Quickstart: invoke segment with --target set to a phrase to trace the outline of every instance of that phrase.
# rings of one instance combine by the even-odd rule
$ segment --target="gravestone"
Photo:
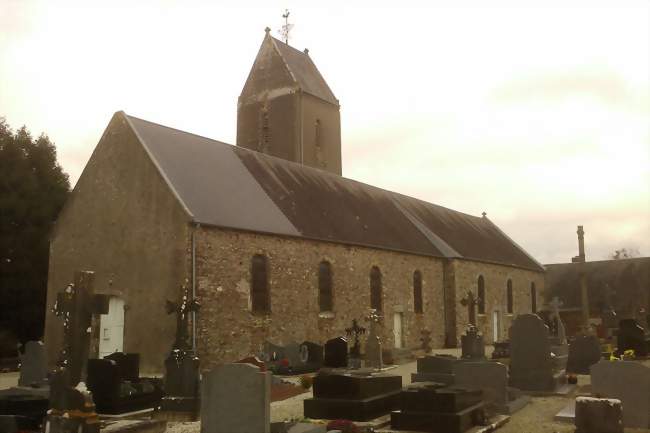
[[[24,353],[19,353],[20,361],[21,362],[20,375],[18,383],[19,386],[28,386],[37,387],[45,385],[47,380],[47,365],[45,349],[43,343],[40,341],[28,341],[24,347]]]
[[[627,350],[634,350],[636,357],[643,357],[648,356],[648,338],[645,334],[645,330],[633,319],[625,319],[620,321],[617,339],[618,349],[617,353],[621,355]]]
[[[462,359],[485,359],[485,346],[483,336],[479,334],[478,328],[473,325],[469,325],[465,334],[461,336]]]
[[[490,408],[494,409],[497,413],[509,414],[513,413],[522,408],[530,401],[530,397],[521,395],[518,390],[508,387],[508,376],[507,367],[503,364],[496,362],[480,361],[482,362],[462,362],[454,364],[455,385],[464,388],[475,388],[483,391],[483,398]]]
[[[502,359],[510,357],[510,341],[506,341],[502,342],[494,342],[494,349],[491,356],[492,359]]]
[[[219,365],[204,376],[202,388],[201,419],[201,433],[270,433],[270,396],[271,376],[269,372],[262,372],[256,367],[249,364],[242,364],[241,363]]]
[[[567,344],[565,327],[561,319],[560,308],[564,303],[557,297],[553,297],[553,299],[549,302],[548,307],[550,308],[550,312],[549,319],[553,325],[551,335],[554,339],[557,344]]]
[[[379,369],[383,368],[383,358],[381,337],[379,336],[380,317],[375,310],[372,310],[366,319],[370,322],[370,328],[366,342],[365,351],[365,366]]]
[[[158,415],[162,418],[168,418],[195,420],[199,407],[199,360],[189,344],[188,326],[190,314],[199,310],[200,305],[197,299],[191,297],[188,283],[181,287],[182,295],[180,302],[166,301],[167,314],[176,314],[176,336],[170,353],[164,363],[165,367],[164,385],[165,395],[161,402],[161,410]]]
[[[557,365],[551,356],[551,343],[549,337],[549,330],[540,317],[534,314],[523,314],[516,317],[511,329],[510,366],[510,385],[516,388],[527,391],[553,392],[561,385],[566,384],[566,376],[564,370],[556,369]]]
[[[130,381],[137,382],[140,377],[139,371],[140,359],[140,353],[132,353],[116,352],[104,357],[104,359],[114,361],[119,371],[120,378],[125,381]]]
[[[348,346],[347,339],[343,337],[337,337],[326,342],[324,348],[324,361],[323,366],[331,368],[345,368],[348,364]]]
[[[411,382],[434,382],[450,385],[455,384],[454,365],[461,362],[465,362],[465,360],[459,359],[451,355],[443,355],[438,354],[434,355],[427,355],[417,359],[417,372],[411,374]]]
[[[425,353],[429,353],[432,349],[431,344],[432,339],[431,336],[431,331],[427,330],[428,329],[423,329],[421,332],[421,336],[420,340],[422,344],[421,343],[421,348]]]
[[[470,325],[476,326],[476,307],[483,301],[480,299],[475,297],[473,293],[468,289],[466,296],[460,300],[461,305],[467,307],[468,311],[468,320]]]
[[[400,410],[391,412],[391,428],[399,430],[419,431],[441,433],[462,433],[475,425],[483,424],[485,420],[485,415],[483,411],[482,392],[479,390],[456,387],[445,387],[439,383],[423,382],[408,386],[401,394],[400,403]]]
[[[100,414],[117,414],[158,407],[163,396],[162,383],[161,379],[139,377],[139,354],[126,354],[119,352],[101,359],[90,359],[88,363],[87,386],[92,391],[97,410]]]
[[[354,337],[354,343],[352,348],[350,351],[350,357],[356,359],[360,359],[361,355],[361,351],[359,337],[366,333],[366,328],[359,326],[357,320],[353,318],[352,326],[346,329],[346,334],[350,337]]]
[[[93,292],[94,272],[75,272],[74,283],[69,285],[63,292],[58,294],[53,310],[56,316],[63,317],[63,343],[56,369],[50,375],[50,409],[44,421],[44,431],[51,433],[65,433],[72,431],[79,433],[99,433],[100,423],[91,394],[84,386],[78,385],[82,377],[85,377],[90,343],[90,333],[92,316],[96,314],[107,314],[109,296],[97,295]]]
[[[397,407],[402,386],[402,380],[401,376],[378,373],[363,373],[353,370],[341,373],[328,373],[323,371],[313,378],[313,398],[304,400],[304,417],[320,419],[346,419],[356,421],[367,421],[388,413]]]
[[[302,363],[300,355],[300,345],[295,342],[291,342],[284,346],[285,358],[288,362],[288,366],[297,366]]]
[[[277,345],[269,341],[265,341],[263,348],[262,359],[266,362],[276,362],[281,360],[285,358],[285,350],[283,346]]]
[[[588,335],[583,335],[579,336],[576,336],[569,346],[569,352],[566,370],[570,373],[581,374],[590,374],[590,369],[591,365],[596,364],[601,358],[601,353],[600,342],[596,336]]]
[[[622,402],[624,427],[650,428],[650,368],[634,361],[601,361],[591,367],[591,376],[592,392],[596,395],[608,398],[618,399]]]
[[[577,397],[575,403],[575,418],[574,422],[576,427],[575,433],[624,433],[623,423],[622,406],[620,400],[612,399],[603,399],[587,397]]]

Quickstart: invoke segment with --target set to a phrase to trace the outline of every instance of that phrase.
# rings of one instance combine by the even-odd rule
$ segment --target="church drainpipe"
[[[196,229],[200,226],[197,224],[192,228],[191,242],[191,246],[192,250],[191,255],[192,279],[192,298],[196,300],[196,246],[195,237]],[[192,310],[192,350],[196,353],[196,312]]]

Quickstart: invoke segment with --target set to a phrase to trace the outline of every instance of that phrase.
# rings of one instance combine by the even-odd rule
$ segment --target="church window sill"
[[[320,312],[318,315],[319,318],[324,319],[331,319],[335,318],[335,313],[331,311],[326,311],[324,312]]]

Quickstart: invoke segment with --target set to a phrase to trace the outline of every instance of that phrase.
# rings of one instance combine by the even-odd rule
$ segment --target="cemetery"
[[[102,432],[239,433],[323,433],[328,431],[470,433],[494,431],[515,432],[548,407],[547,419],[537,421],[558,427],[555,431],[585,433],[616,433],[650,431],[650,362],[641,346],[648,331],[635,322],[624,319],[608,343],[590,333],[567,338],[558,310],[557,298],[549,302],[547,314],[519,314],[512,323],[505,346],[486,345],[479,329],[471,322],[460,339],[458,349],[432,350],[425,330],[419,347],[411,348],[412,358],[399,364],[384,361],[387,351],[380,336],[383,319],[375,309],[323,343],[312,342],[276,344],[268,341],[259,352],[241,360],[204,369],[189,340],[190,312],[200,312],[200,302],[185,287],[180,302],[167,301],[167,312],[176,316],[176,338],[171,342],[164,377],[141,376],[139,354],[115,352],[100,358],[90,358],[89,328],[93,318],[106,312],[106,298],[93,292],[93,272],[77,272],[72,283],[61,292],[53,314],[60,317],[65,336],[56,368],[48,371],[43,342],[29,341],[20,353],[21,366],[15,385],[0,390],[0,432],[98,433]],[[473,319],[473,303],[461,302]],[[577,376],[576,384],[568,383],[567,376]],[[293,390],[279,397],[279,389]]]

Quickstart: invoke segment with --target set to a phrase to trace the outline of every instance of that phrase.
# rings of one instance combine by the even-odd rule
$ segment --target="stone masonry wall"
[[[491,344],[494,340],[494,311],[499,311],[499,342],[508,338],[508,329],[517,314],[530,313],[532,308],[531,295],[531,283],[535,282],[537,297],[537,311],[541,309],[542,305],[544,285],[544,273],[503,266],[463,260],[454,260],[456,296],[458,301],[466,296],[467,290],[471,290],[473,294],[477,296],[479,275],[483,276],[485,283],[485,293],[486,299],[485,314],[479,314],[477,309],[477,324],[484,336],[486,344]],[[467,307],[456,305],[458,336],[460,337],[469,322]],[[507,279],[512,279],[513,287],[513,314],[507,314]]]
[[[343,334],[354,318],[361,319],[367,315],[370,305],[369,273],[372,266],[378,266],[382,272],[383,321],[383,336],[385,347],[394,348],[393,322],[395,313],[403,313],[403,341],[406,348],[420,347],[421,329],[432,330],[433,346],[439,348],[445,346],[445,318],[443,288],[443,259],[433,258],[361,247],[212,228],[199,228],[196,233],[197,293],[202,304],[197,323],[198,350],[205,369],[211,364],[233,361],[259,352],[265,339],[280,344],[308,340],[323,344],[326,340]],[[505,266],[460,260],[453,260],[447,264],[449,277],[448,298],[457,304],[468,288],[475,293],[478,275],[484,275],[486,286],[486,314],[476,316],[488,344],[492,342],[492,311],[501,311],[501,335],[503,340],[514,316],[506,314],[506,280],[513,279],[514,314],[530,312],[530,281],[537,285],[538,307],[543,288],[544,274]],[[271,313],[267,315],[252,315],[250,304],[251,259],[256,253],[267,256],[271,305]],[[333,313],[320,313],[318,301],[318,265],[323,260],[330,261],[333,274]],[[419,269],[423,278],[423,314],[413,313],[413,272]],[[467,324],[467,309],[458,304],[452,313],[458,340]]]
[[[384,345],[389,348],[394,348],[393,322],[396,311],[403,313],[403,341],[406,348],[420,347],[420,331],[425,328],[431,330],[434,347],[442,347],[444,342],[444,323],[442,281],[442,260],[433,258],[337,244],[209,228],[198,228],[196,235],[197,292],[202,304],[198,319],[198,350],[205,369],[211,364],[238,360],[246,356],[258,353],[265,339],[280,344],[309,340],[322,344],[329,339],[343,334],[354,318],[361,319],[367,315],[370,305],[369,273],[372,266],[378,266],[382,274],[384,322],[383,331]],[[256,254],[265,254],[268,260],[271,301],[271,313],[265,316],[253,315],[250,310],[251,257]],[[323,260],[330,261],[333,274],[333,313],[319,313],[318,294],[318,265]],[[420,269],[423,279],[423,314],[415,314],[413,306],[413,272]],[[360,325],[368,326],[362,319]]]

